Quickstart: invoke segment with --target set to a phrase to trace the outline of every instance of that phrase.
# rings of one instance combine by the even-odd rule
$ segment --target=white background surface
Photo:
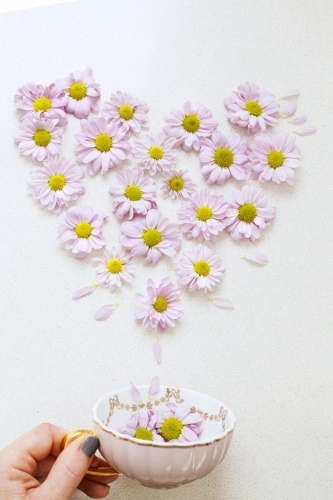
[[[332,3],[328,0],[317,1],[211,0],[162,0],[80,1],[75,3],[0,15],[1,63],[1,257],[1,370],[0,401],[1,447],[42,420],[71,428],[90,425],[90,408],[99,396],[112,389],[128,385],[129,380],[145,384],[157,373],[163,383],[196,389],[222,399],[234,409],[237,419],[234,441],[226,460],[207,478],[168,493],[148,490],[123,477],[116,482],[109,497],[118,499],[331,500],[333,493],[330,465],[332,458],[332,402],[329,396],[332,384],[332,327],[329,318],[332,290],[332,70]],[[255,247],[270,256],[268,267],[257,267],[239,258],[251,244],[234,242],[224,233],[216,244],[228,268],[216,295],[227,296],[235,305],[235,311],[218,310],[203,297],[183,295],[184,316],[178,328],[162,337],[164,361],[157,367],[150,348],[156,335],[135,325],[133,315],[138,306],[133,293],[142,290],[148,275],[157,280],[168,274],[174,278],[175,263],[164,259],[154,268],[139,263],[136,281],[115,297],[121,302],[114,316],[102,324],[91,319],[96,309],[111,300],[107,290],[98,289],[93,296],[79,302],[71,301],[73,291],[90,283],[95,275],[89,259],[78,263],[56,243],[58,217],[39,209],[25,191],[31,162],[20,156],[12,138],[19,128],[12,100],[17,88],[30,81],[48,84],[74,70],[81,70],[90,65],[102,89],[102,104],[115,90],[127,90],[149,102],[151,131],[162,128],[164,115],[188,99],[199,100],[210,108],[224,133],[230,131],[222,101],[232,88],[246,80],[269,86],[279,97],[288,86],[300,89],[299,108],[319,130],[316,136],[297,139],[303,158],[294,187],[265,185],[265,191],[277,208],[276,219]],[[114,171],[103,178],[86,178],[87,193],[78,201],[110,213],[111,199],[106,190],[116,175]],[[194,179],[203,186],[197,154],[181,154],[177,166],[189,168]],[[73,155],[79,122],[72,116],[62,144],[65,155]],[[112,213],[104,233],[110,244],[117,241],[120,227]],[[160,202],[161,210],[175,220],[176,207],[169,202]],[[212,189],[227,196],[236,182]],[[183,249],[192,247],[194,242],[184,242]]]
[[[72,2],[77,0],[0,0],[0,12],[6,12],[18,10],[38,7],[50,5],[59,4]]]

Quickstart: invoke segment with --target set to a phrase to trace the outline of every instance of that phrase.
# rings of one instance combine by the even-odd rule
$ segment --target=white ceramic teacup
[[[189,389],[160,386],[159,391],[151,400],[148,395],[149,385],[137,386],[142,396],[140,403],[134,403],[130,387],[113,391],[100,398],[93,407],[94,434],[100,439],[100,452],[113,469],[126,476],[148,487],[164,489],[173,488],[191,482],[208,474],[224,459],[231,444],[235,422],[235,418],[231,410],[220,401],[207,395]],[[167,410],[166,403],[171,402],[179,403],[184,401],[191,406],[191,411],[200,413],[203,418],[201,425],[202,430],[198,441],[185,443],[147,441],[134,438],[120,433],[117,428],[124,426],[130,420],[132,413],[142,408],[159,410]],[[90,474],[102,475],[111,471],[90,470]],[[69,440],[75,438],[82,431],[74,431]]]

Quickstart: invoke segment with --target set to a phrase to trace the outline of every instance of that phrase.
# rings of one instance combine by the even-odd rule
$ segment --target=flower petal
[[[98,321],[102,321],[108,319],[111,315],[116,309],[116,306],[112,304],[108,304],[103,306],[95,312],[94,319]]]
[[[260,252],[256,251],[251,251],[242,257],[246,260],[248,260],[254,262],[258,264],[264,265],[268,263],[268,257],[264,254]]]
[[[82,298],[86,297],[92,294],[94,291],[96,287],[94,286],[87,286],[89,287],[84,287],[74,292],[72,298],[74,300],[78,300]]]
[[[283,99],[291,97],[298,97],[300,93],[297,89],[287,89],[284,93],[284,94],[281,98]]]
[[[211,300],[214,305],[221,308],[234,308],[234,306],[231,301],[227,298],[222,297],[218,297]]]
[[[141,394],[134,384],[131,382],[130,381],[131,392],[132,396],[135,401],[139,401],[141,398]]]
[[[151,381],[150,387],[148,392],[149,396],[153,397],[154,396],[159,392],[160,385],[159,382],[159,377],[157,376],[155,376]],[[159,343],[156,344],[160,345]]]
[[[282,117],[286,118],[292,115],[296,112],[297,107],[297,103],[294,99],[294,101],[288,102],[282,111]]]
[[[317,128],[316,127],[309,124],[301,126],[296,130],[296,133],[303,136],[307,136],[315,134],[317,132]]]
[[[291,120],[288,120],[288,122],[294,125],[300,125],[304,124],[307,120],[307,116],[305,115],[300,115],[300,116],[295,118]]]

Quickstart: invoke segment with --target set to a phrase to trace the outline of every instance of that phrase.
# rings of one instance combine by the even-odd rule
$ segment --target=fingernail
[[[100,444],[98,438],[94,436],[90,436],[85,439],[85,440],[81,446],[81,449],[86,456],[90,458],[94,455],[98,448]]]

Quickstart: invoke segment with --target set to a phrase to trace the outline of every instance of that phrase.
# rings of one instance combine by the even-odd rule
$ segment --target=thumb
[[[88,436],[80,439],[76,439],[65,448],[58,457],[53,466],[46,480],[36,491],[36,498],[33,500],[69,500],[74,492],[81,482],[89,467],[93,457],[99,446],[99,441],[97,437],[93,436]]]

